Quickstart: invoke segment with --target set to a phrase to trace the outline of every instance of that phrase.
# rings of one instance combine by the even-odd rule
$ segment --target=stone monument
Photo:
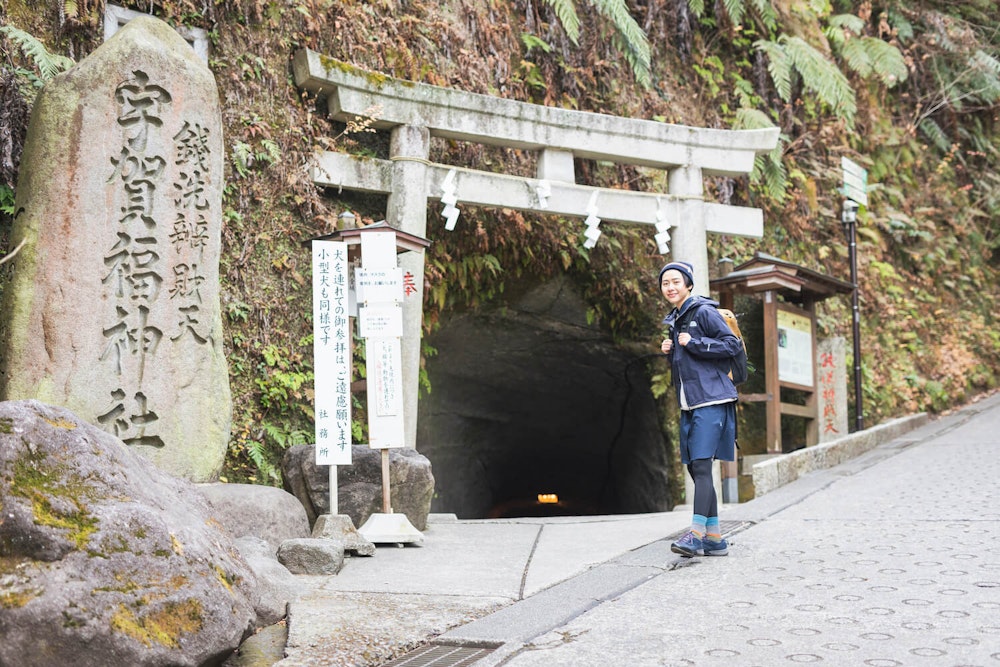
[[[220,105],[215,78],[191,48],[169,25],[150,16],[134,19],[78,65],[50,81],[39,94],[33,110],[20,170],[12,244],[27,241],[13,263],[0,316],[0,401],[31,398],[66,407],[135,448],[167,472],[196,481],[213,481],[221,468],[229,438],[232,411],[219,302],[219,269],[223,148]]]

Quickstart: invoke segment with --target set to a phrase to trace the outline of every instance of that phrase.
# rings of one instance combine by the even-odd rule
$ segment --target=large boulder
[[[87,423],[68,410],[32,401],[0,402],[0,638],[0,665],[93,667],[163,665],[207,665],[220,663],[255,626],[256,580],[221,526],[211,519],[210,506],[192,483],[165,474],[113,436]]]
[[[256,606],[258,626],[266,626],[276,623],[285,617],[288,604],[297,599],[303,590],[302,582],[291,573],[277,558],[277,549],[272,548],[268,542],[254,536],[244,536],[234,540],[240,554],[255,575],[258,582],[259,599]]]
[[[281,489],[261,485],[212,483],[198,485],[199,490],[205,495],[211,506],[214,518],[235,538],[250,536],[262,539],[269,543],[275,553],[284,540],[310,537],[310,524],[302,504],[296,497]]]
[[[390,484],[390,496],[393,513],[404,513],[412,525],[419,530],[425,530],[434,490],[434,479],[429,460],[414,449],[396,448],[389,450]],[[371,514],[382,512],[382,484],[381,451],[362,445],[353,445],[352,450],[352,465],[338,467],[338,511],[351,517],[355,526],[362,526]],[[311,524],[321,515],[330,513],[328,466],[319,467],[315,463],[314,447],[310,445],[298,445],[287,450],[281,463],[285,488],[302,502]]]

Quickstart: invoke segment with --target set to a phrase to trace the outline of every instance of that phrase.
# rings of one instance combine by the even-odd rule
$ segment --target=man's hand
[[[687,332],[679,333],[678,339],[678,343],[683,347],[689,343],[691,339],[691,335]]]

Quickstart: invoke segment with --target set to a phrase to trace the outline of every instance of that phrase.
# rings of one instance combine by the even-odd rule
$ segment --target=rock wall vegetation
[[[765,239],[712,238],[710,254],[743,260],[759,249],[845,279],[850,275],[839,213],[840,158],[844,155],[869,168],[870,204],[860,215],[858,246],[867,424],[918,410],[942,410],[996,385],[1000,345],[995,312],[998,288],[1000,20],[987,0],[551,0],[123,0],[123,6],[210,31],[212,68],[223,100],[226,154],[222,275],[227,350],[235,405],[226,479],[278,484],[280,454],[292,444],[311,441],[309,266],[302,240],[332,230],[345,206],[368,222],[380,219],[385,201],[314,189],[304,169],[316,148],[384,155],[386,142],[364,122],[335,125],[291,81],[289,62],[294,50],[303,46],[368,69],[418,81],[550,105],[711,127],[781,126],[782,144],[746,179],[715,178],[706,185],[709,198],[765,209]],[[582,250],[581,223],[464,207],[458,229],[449,235],[433,206],[429,215],[425,326],[431,332],[452,312],[502,303],[505,290],[564,271],[582,288],[593,318],[620,340],[655,346],[662,307],[653,276],[661,261],[649,230],[608,224],[595,250]],[[102,0],[8,0],[0,11],[0,194],[2,242],[7,240],[27,114],[40,81],[95,49],[102,37]],[[533,159],[519,152],[438,141],[431,159],[488,170],[532,174]],[[664,173],[578,160],[578,181],[624,188],[665,188]],[[833,298],[819,309],[822,334],[850,336],[850,301]],[[358,440],[363,442],[363,407],[356,406]]]

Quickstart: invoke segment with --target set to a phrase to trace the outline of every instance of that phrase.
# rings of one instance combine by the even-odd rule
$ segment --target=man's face
[[[687,299],[690,294],[690,289],[686,286],[683,274],[676,270],[671,269],[663,273],[661,280],[661,292],[668,302],[674,307],[678,307]]]

